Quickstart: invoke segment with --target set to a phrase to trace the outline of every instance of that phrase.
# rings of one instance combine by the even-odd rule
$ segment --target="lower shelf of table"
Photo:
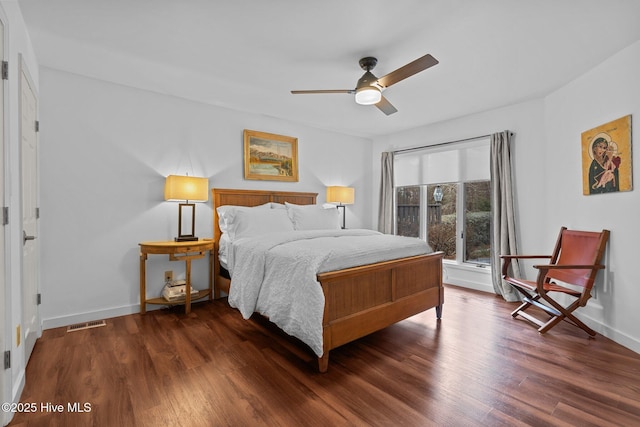
[[[182,299],[173,301],[169,301],[162,297],[158,297],[145,300],[146,304],[165,305],[182,305],[186,303],[186,299]],[[205,290],[201,290],[196,294],[192,295],[191,299],[191,303],[195,302],[195,301],[206,297],[210,295],[210,291],[207,289]]]

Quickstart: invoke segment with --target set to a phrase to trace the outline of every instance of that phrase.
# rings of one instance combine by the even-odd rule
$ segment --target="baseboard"
[[[585,324],[601,335],[639,354],[640,354],[640,341],[638,338],[632,337],[614,328],[604,325],[591,317],[583,314],[579,315],[576,314]]]
[[[600,323],[598,320],[582,311],[581,313],[573,312],[577,317],[599,334],[635,352],[640,354],[640,340],[616,329]],[[458,277],[450,277],[445,282],[458,286],[494,294],[493,285],[489,286],[483,283],[465,280]],[[591,310],[592,314],[601,315],[604,309],[599,303],[590,303],[587,308]],[[446,292],[445,294],[445,302],[446,300]]]
[[[111,318],[138,313],[140,312],[140,307],[139,303],[134,305],[117,307],[90,312],[78,313],[58,317],[43,319],[42,324],[43,329],[49,329],[71,325],[79,323]],[[162,308],[163,306],[153,306],[147,305],[147,311],[149,311]]]
[[[50,329],[80,323],[122,316],[132,314],[139,313],[140,309],[139,304],[129,306],[125,306],[90,312],[80,313],[52,318],[43,319],[43,329]],[[590,327],[600,334],[625,347],[635,352],[640,354],[640,341],[636,338],[630,336],[615,329],[602,324],[596,320],[588,316],[582,315],[580,318]],[[489,293],[495,293],[492,286],[482,283],[456,278],[449,277],[446,282],[455,285]],[[147,305],[147,311],[163,308],[161,306],[155,306]],[[22,388],[24,385],[24,376],[21,380]]]
[[[444,263],[443,268],[443,282],[446,283],[479,291],[491,293],[495,293],[493,287],[490,271],[489,269],[482,269],[475,267],[450,263]]]
[[[602,323],[602,319],[606,318],[605,309],[597,298],[591,298],[588,303],[583,309],[577,310],[574,313],[578,318],[599,334],[635,352],[640,354],[640,338],[631,336],[616,329]],[[567,304],[572,300],[567,297],[560,303]]]

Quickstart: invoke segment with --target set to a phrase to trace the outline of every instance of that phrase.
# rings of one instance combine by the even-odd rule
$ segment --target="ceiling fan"
[[[338,93],[355,94],[355,102],[362,105],[374,105],[387,115],[397,112],[397,109],[382,95],[382,91],[394,84],[435,65],[440,62],[429,54],[427,54],[399,68],[378,79],[371,71],[375,68],[378,60],[374,57],[367,57],[360,59],[359,64],[365,72],[358,81],[355,89],[321,90],[292,90],[291,94],[329,94]]]

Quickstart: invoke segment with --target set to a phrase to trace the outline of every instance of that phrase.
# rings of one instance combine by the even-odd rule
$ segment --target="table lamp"
[[[178,236],[174,240],[178,242],[183,241],[196,241],[199,239],[195,235],[195,204],[189,202],[204,202],[208,201],[208,179],[198,177],[174,175],[169,175],[166,179],[164,193],[166,201],[180,201],[179,208]]]
[[[354,187],[336,186],[327,187],[326,199],[327,203],[338,203],[337,209],[342,208],[342,229],[346,228],[345,219],[345,213],[346,209],[345,205],[354,203]]]

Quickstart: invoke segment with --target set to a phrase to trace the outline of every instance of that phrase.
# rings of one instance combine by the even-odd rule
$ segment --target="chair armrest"
[[[549,255],[500,255],[500,258],[505,259],[525,259],[544,258],[549,258],[549,259],[553,256]]]
[[[564,264],[562,265],[533,265],[534,268],[546,271],[550,270],[559,269],[584,269],[588,270],[593,269],[602,269],[606,267],[602,264],[590,265],[582,265]]]
[[[540,258],[549,259],[553,256],[550,255],[499,255],[504,261],[502,269],[502,276],[503,278],[507,277],[508,268],[510,264],[513,259],[542,259]]]

